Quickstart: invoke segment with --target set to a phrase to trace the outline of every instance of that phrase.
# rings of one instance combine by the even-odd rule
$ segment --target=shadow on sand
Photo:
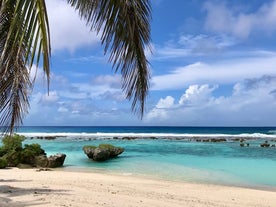
[[[66,190],[56,190],[50,189],[46,186],[41,188],[23,188],[15,187],[8,185],[1,185],[4,184],[14,182],[32,182],[32,180],[18,180],[12,179],[6,180],[0,179],[0,207],[20,207],[35,206],[44,205],[48,203],[49,205],[49,203],[45,201],[45,195],[49,195],[66,194],[70,191]],[[22,200],[18,201],[18,199],[13,199],[19,196],[26,196],[24,195],[29,195],[31,199],[30,199],[26,201]]]

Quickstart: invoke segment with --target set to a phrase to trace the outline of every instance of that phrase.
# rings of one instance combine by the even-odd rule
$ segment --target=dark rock
[[[267,142],[269,141],[265,141],[265,142],[259,145],[262,147],[269,147],[271,145]]]
[[[224,142],[228,141],[224,138],[213,138],[208,141],[212,142]]]
[[[240,139],[239,138],[236,138],[232,139],[232,141],[240,141]]]
[[[94,151],[93,158],[94,161],[104,161],[109,159],[110,158],[110,154],[111,154],[109,150],[107,149],[96,148]]]
[[[48,159],[46,155],[42,155],[38,156],[35,157],[35,165],[36,167],[45,168],[54,168],[63,166],[66,156],[65,154],[58,154],[54,155],[48,157]]]
[[[240,147],[244,147],[245,145],[245,144],[241,142],[240,145]]]
[[[52,140],[56,139],[58,137],[54,136],[39,136],[35,138],[39,139]]]
[[[41,156],[36,156],[35,159],[35,165],[36,167],[40,167],[44,168],[48,166],[48,161],[49,163],[47,156],[45,155],[39,155]]]
[[[124,150],[124,149],[120,147],[114,147],[113,149],[109,149],[110,153],[110,158],[112,158],[116,157],[125,151]]]
[[[49,140],[53,140],[57,138],[56,136],[47,136],[43,139]]]
[[[119,155],[124,152],[124,149],[120,147],[116,147],[112,145],[106,144],[102,144],[97,147],[93,146],[84,146],[83,149],[84,153],[88,156],[88,158],[92,159],[95,161],[104,161],[113,158],[117,157]]]
[[[63,166],[66,156],[65,154],[55,154],[57,155],[53,155],[48,158],[48,163],[47,167],[52,168],[60,167]]]
[[[84,153],[89,157],[87,158],[93,159],[94,153],[94,152],[96,148],[95,146],[84,146],[83,149]]]
[[[134,140],[138,138],[135,137],[122,137],[123,140]]]

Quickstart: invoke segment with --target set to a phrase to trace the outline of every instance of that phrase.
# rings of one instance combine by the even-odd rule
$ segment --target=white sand
[[[133,176],[113,175],[85,172],[51,171],[42,171],[38,172],[34,169],[22,170],[15,168],[10,169],[0,170],[0,207],[17,207],[28,206],[33,207],[37,206],[42,207],[52,207],[56,206],[65,207],[95,207],[99,206],[110,207],[133,207],[137,206],[142,207],[177,207],[239,207],[276,207],[276,192],[243,188],[201,184],[194,184],[182,182],[173,182],[142,178]]]

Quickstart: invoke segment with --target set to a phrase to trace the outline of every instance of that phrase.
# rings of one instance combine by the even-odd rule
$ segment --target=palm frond
[[[67,0],[75,9],[79,11],[80,16],[87,20],[87,24],[91,26],[91,30],[95,29],[99,34],[100,30],[102,34],[101,38],[102,42],[105,46],[105,53],[110,52],[110,56],[109,61],[113,63],[113,67],[116,72],[121,69],[122,79],[122,87],[128,99],[132,101],[132,110],[139,113],[139,115],[143,116],[145,102],[149,87],[149,79],[150,77],[147,59],[145,55],[145,50],[147,46],[149,49],[150,37],[150,26],[149,22],[151,18],[151,8],[149,0]]]
[[[19,59],[14,55],[15,60],[10,66],[9,70],[6,73],[3,69],[0,74],[2,78],[0,85],[0,89],[1,93],[0,104],[1,105],[0,112],[1,116],[0,123],[1,123],[3,132],[8,132],[12,133],[14,131],[15,127],[21,124],[24,116],[28,111],[29,105],[29,100],[28,95],[32,85],[31,83],[28,69],[25,67],[24,63],[23,58]]]
[[[35,61],[36,65],[39,66],[41,54],[43,57],[43,68],[49,84],[50,70],[50,66],[49,62],[50,56],[50,45],[49,26],[47,17],[46,6],[44,0],[16,0],[12,1],[8,0],[2,0],[0,3],[0,59],[0,92],[1,96],[0,107],[0,112],[1,116],[0,123],[2,126],[6,127],[12,132],[15,125],[22,122],[22,118],[28,111],[28,93],[31,89],[32,85],[29,79],[29,70]]]

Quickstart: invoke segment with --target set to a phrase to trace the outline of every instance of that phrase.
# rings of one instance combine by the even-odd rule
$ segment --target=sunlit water
[[[20,132],[30,138],[23,143],[39,143],[48,155],[59,153],[65,153],[67,156],[64,165],[66,169],[91,170],[91,171],[148,176],[171,180],[180,180],[192,182],[201,182],[252,187],[269,188],[276,188],[276,148],[272,147],[268,148],[263,148],[258,145],[268,139],[271,144],[276,144],[275,139],[275,128],[163,128],[165,129],[144,127],[135,128],[103,128],[75,127],[71,128],[45,127],[30,128],[27,127],[20,130]],[[85,145],[97,145],[102,143],[107,143],[126,148],[125,152],[117,158],[106,162],[100,163],[89,160],[83,152],[81,148]],[[226,137],[228,142],[213,143],[209,142],[195,142],[202,137]],[[232,137],[237,138],[248,138],[249,147],[240,147],[240,141],[230,141]],[[47,136],[63,136],[53,140],[29,139],[38,135]],[[120,138],[127,135],[137,137],[139,139],[131,140],[122,140]],[[113,139],[117,135],[120,139]],[[153,137],[158,139],[151,139]]]

